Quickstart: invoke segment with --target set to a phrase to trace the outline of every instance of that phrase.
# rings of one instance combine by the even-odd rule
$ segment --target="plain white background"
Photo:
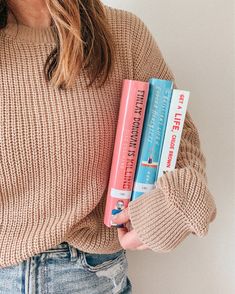
[[[154,36],[168,64],[174,73],[178,87],[191,90],[189,110],[200,133],[202,147],[207,159],[207,171],[210,189],[216,201],[218,212],[216,220],[210,225],[209,234],[204,238],[200,239],[194,236],[187,238],[180,246],[170,253],[160,254],[148,250],[135,252],[128,251],[129,265],[129,275],[134,287],[133,294],[231,294],[235,293],[235,176],[235,138],[234,79],[234,38],[235,34],[234,7],[234,0],[224,0],[148,0],[144,1],[136,0],[107,0],[103,1],[110,6],[132,11],[140,17],[147,25]]]

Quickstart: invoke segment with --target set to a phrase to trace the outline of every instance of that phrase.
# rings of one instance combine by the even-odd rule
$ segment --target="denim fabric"
[[[0,294],[73,294],[77,293],[86,294],[105,294],[120,293],[127,294],[132,293],[132,284],[127,276],[128,264],[125,250],[123,249],[115,253],[109,254],[93,254],[78,250],[65,241],[57,246],[32,257],[16,265],[3,268],[0,268]]]

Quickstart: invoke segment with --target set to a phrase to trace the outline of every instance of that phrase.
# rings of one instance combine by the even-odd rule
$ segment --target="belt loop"
[[[72,261],[76,261],[78,257],[78,250],[74,247],[72,245],[68,244],[68,246],[70,253],[70,260]]]

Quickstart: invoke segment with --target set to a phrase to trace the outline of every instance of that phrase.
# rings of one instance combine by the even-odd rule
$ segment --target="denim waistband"
[[[65,252],[69,252],[71,260],[76,260],[80,253],[80,250],[74,247],[68,243],[67,242],[63,242],[53,247],[48,249],[41,253],[41,255],[44,254],[48,253]]]

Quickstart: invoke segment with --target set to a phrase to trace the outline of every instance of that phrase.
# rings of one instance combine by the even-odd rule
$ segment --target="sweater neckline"
[[[2,29],[6,36],[16,41],[17,42],[19,41],[23,43],[45,44],[56,44],[54,31],[53,29],[53,25],[50,26],[45,28],[38,28],[30,27],[21,23],[13,22],[8,22],[6,28]]]

